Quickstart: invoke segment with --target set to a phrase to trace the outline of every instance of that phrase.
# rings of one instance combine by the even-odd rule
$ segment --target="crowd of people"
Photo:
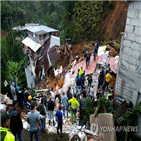
[[[40,104],[38,101],[34,101],[31,95],[31,90],[29,87],[26,91],[26,89],[23,90],[19,82],[15,88],[16,83],[13,81],[10,87],[12,96],[13,98],[13,102],[10,106],[9,111],[9,116],[6,111],[1,111],[1,137],[4,141],[8,138],[12,141],[18,138],[19,141],[22,141],[22,134],[23,124],[21,120],[20,114],[17,110],[16,107],[19,105],[22,110],[23,110],[25,106],[27,110],[27,122],[29,123],[30,127],[30,140],[32,141],[33,139],[33,135],[35,134],[36,141],[40,140],[39,139],[39,130],[40,130],[44,133],[46,133],[46,119],[48,116],[49,125],[51,125],[55,126],[55,122],[56,120],[58,124],[57,129],[57,133],[61,138],[62,136],[62,132],[63,118],[66,117],[68,118],[70,111],[71,117],[71,122],[72,124],[76,123],[76,115],[78,108],[80,111],[81,117],[84,113],[86,104],[85,103],[85,99],[90,99],[94,101],[99,99],[100,97],[105,96],[107,99],[112,100],[114,97],[114,86],[109,87],[109,83],[112,79],[112,77],[110,73],[110,66],[109,64],[107,65],[101,69],[98,79],[98,84],[97,89],[94,85],[93,82],[93,78],[92,74],[87,75],[86,76],[85,71],[82,66],[80,69],[79,68],[75,78],[76,88],[75,93],[72,93],[71,87],[69,87],[66,93],[62,92],[62,93],[59,92],[59,88],[57,84],[55,84],[55,88],[51,88],[48,95],[44,93],[41,99]],[[90,60],[90,52],[86,52],[86,68],[87,70]],[[94,55],[96,56],[98,51],[99,43],[97,42],[95,47],[94,50]],[[106,92],[106,87],[109,92],[106,97],[105,90]],[[9,125],[12,133],[13,134],[11,134],[8,129]],[[57,110],[54,109],[56,108]]]

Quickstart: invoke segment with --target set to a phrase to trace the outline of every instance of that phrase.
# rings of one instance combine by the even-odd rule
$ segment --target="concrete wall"
[[[139,102],[141,99],[141,2],[133,2],[133,1],[129,3],[129,6],[127,15],[125,31],[123,34],[121,41],[120,57],[119,62],[117,75],[116,88],[116,95],[119,95],[128,100],[133,102],[134,106],[136,106]]]

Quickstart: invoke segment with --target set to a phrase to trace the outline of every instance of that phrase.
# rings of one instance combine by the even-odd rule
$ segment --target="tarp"
[[[23,41],[22,39],[22,43],[33,50],[35,52],[42,46],[40,44],[35,42],[31,39],[28,37],[26,37]]]
[[[85,71],[85,74],[89,74],[94,72],[98,59],[98,55],[96,58],[96,59],[95,63],[93,59],[93,54],[90,59],[90,63],[89,64],[88,69],[86,69],[86,60],[84,60],[76,65],[76,66],[72,68],[75,72],[72,76],[72,74],[70,74],[70,78],[75,78],[77,74],[79,68],[80,69],[82,66]]]
[[[105,59],[106,60],[107,64],[110,64],[110,68],[115,74],[117,72],[118,66],[118,62],[116,58],[114,57],[110,57],[106,58],[102,56],[99,56],[99,60],[97,61],[104,63]]]
[[[103,54],[108,55],[109,53],[109,51],[104,52],[104,47],[106,46],[100,46],[98,50],[98,56],[102,56]]]

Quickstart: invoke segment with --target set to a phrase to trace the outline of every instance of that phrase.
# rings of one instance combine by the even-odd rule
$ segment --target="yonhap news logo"
[[[92,130],[94,133],[98,133],[99,129],[98,124],[98,122],[93,122],[91,125]]]
[[[94,122],[91,124],[91,128],[94,133],[98,133],[99,131],[104,132],[138,132],[138,126],[104,126],[98,125],[98,122]]]

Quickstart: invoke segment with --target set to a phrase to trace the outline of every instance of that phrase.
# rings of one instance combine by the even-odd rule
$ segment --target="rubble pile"
[[[76,88],[75,77],[70,77],[73,73],[77,71],[77,68],[74,69],[74,66],[78,63],[85,59],[82,57],[79,58],[79,57],[75,55],[80,55],[79,54],[80,47],[84,46],[86,44],[82,44],[81,46],[80,44],[78,49],[75,49],[75,53],[72,54],[76,56],[73,59],[73,55],[72,58],[73,60],[71,65],[66,69],[61,66],[58,68],[54,69],[54,76],[55,77],[51,76],[46,77],[45,82],[47,85],[46,84],[46,89],[53,88],[55,91],[55,84],[57,84],[60,88],[59,90],[61,95],[63,91],[64,92],[66,93],[69,87],[71,87],[71,91],[72,93],[76,93]],[[97,134],[90,130],[85,129],[85,126],[78,126],[79,124],[79,113],[77,113],[77,123],[73,124],[71,123],[70,114],[69,112],[69,116],[67,119],[66,116],[63,120],[63,126],[62,128],[63,132],[68,134],[70,139],[72,135],[77,134],[78,134],[81,139],[82,140],[86,141],[88,140],[90,141],[101,140],[101,135],[97,135]],[[98,61],[96,66],[94,72],[91,73],[93,82],[91,83],[94,85],[94,89],[95,95],[96,96],[98,84],[98,79],[100,72],[105,65],[110,60],[106,59],[109,57],[109,51],[105,51],[103,50],[104,46],[103,47],[99,47],[98,57]],[[57,133],[57,123],[55,119],[55,126],[52,125],[53,124],[52,121],[50,126],[49,124],[48,117],[46,119],[46,129],[47,133],[51,134],[53,133]],[[23,122],[24,128],[24,129],[29,130],[29,125],[26,120],[26,118],[27,118],[25,113],[22,113],[21,116]],[[109,86],[114,85],[115,85],[116,78],[116,74],[113,73],[112,76],[112,81],[111,81]],[[89,74],[86,74],[86,79],[85,84],[86,88],[88,86],[88,82],[87,79]],[[43,82],[40,86],[42,88],[44,88]],[[118,59],[115,58],[115,59],[118,63]],[[56,105],[55,110],[55,111],[57,110]],[[108,93],[105,93],[105,97],[107,94]]]
[[[81,139],[81,140],[86,141],[89,139],[90,140],[94,139],[98,139],[99,138],[97,134],[92,131],[91,131],[87,129],[85,129],[85,124],[82,128],[82,126],[78,126],[79,121],[78,114],[80,113],[77,113],[77,122],[74,124],[71,123],[70,113],[69,112],[69,117],[67,118],[66,116],[63,120],[63,124],[62,131],[63,133],[67,133],[70,139],[73,135],[78,134]],[[50,124],[49,126],[48,116],[46,119],[46,128],[45,128],[48,134],[58,133],[57,132],[57,123],[55,119],[55,123],[56,123],[54,127],[52,124],[53,124],[51,120],[51,126]],[[29,125],[27,121],[27,116],[23,111],[21,114],[21,118],[23,123],[23,127],[24,129],[29,131]]]

